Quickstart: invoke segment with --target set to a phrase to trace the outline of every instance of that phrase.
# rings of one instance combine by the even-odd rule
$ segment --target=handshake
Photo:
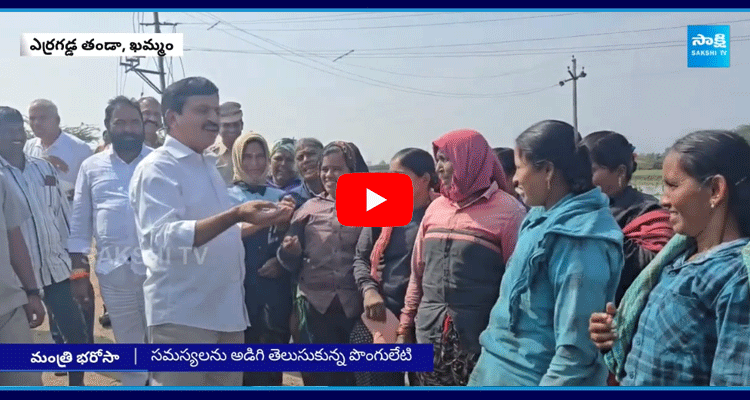
[[[292,197],[287,195],[277,203],[261,200],[248,201],[236,207],[236,211],[239,221],[253,225],[257,227],[267,227],[277,225],[285,225],[289,223],[295,209],[296,203]]]

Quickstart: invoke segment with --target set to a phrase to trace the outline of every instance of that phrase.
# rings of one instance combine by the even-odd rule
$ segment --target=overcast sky
[[[560,119],[572,123],[572,85],[561,87],[556,83],[567,76],[573,53],[588,75],[578,82],[579,130],[584,134],[605,128],[625,134],[641,153],[663,150],[679,137],[695,129],[732,128],[750,122],[750,13],[678,13],[543,11],[536,13],[498,12],[473,13],[420,10],[405,12],[355,12],[351,10],[325,13],[195,12],[161,12],[161,22],[177,22],[176,31],[184,34],[185,56],[173,59],[169,82],[188,76],[206,76],[220,88],[221,101],[235,100],[243,104],[245,128],[262,133],[271,141],[284,136],[314,136],[325,142],[341,139],[356,142],[371,163],[387,159],[404,146],[429,149],[431,141],[454,128],[473,128],[484,134],[492,146],[510,146],[521,131],[541,119]],[[156,95],[137,75],[124,73],[117,57],[19,57],[20,33],[80,33],[153,31],[153,26],[139,26],[137,21],[152,22],[152,12],[64,13],[1,13],[0,74],[3,80],[0,102],[27,112],[28,103],[37,98],[48,98],[57,103],[64,125],[87,123],[102,125],[107,100],[120,93],[129,96]],[[731,68],[687,68],[686,51],[687,25],[725,23],[731,26]],[[153,59],[142,60],[148,68],[156,68]],[[355,51],[336,62],[332,61],[351,50]]]

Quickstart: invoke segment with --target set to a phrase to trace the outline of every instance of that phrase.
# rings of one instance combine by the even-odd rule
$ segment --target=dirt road
[[[92,274],[92,283],[94,287],[96,306],[96,319],[94,331],[95,339],[95,343],[114,343],[114,337],[111,329],[103,328],[98,322],[98,318],[102,312],[102,300],[95,274]],[[119,374],[114,372],[103,372],[101,373],[86,373],[84,382],[86,386],[120,386]],[[34,330],[35,343],[53,343],[49,331],[48,318],[45,318],[44,324]],[[43,377],[43,382],[45,386],[67,386],[67,376],[59,377],[51,373],[44,372]],[[301,386],[302,382],[299,373],[284,373],[284,386]]]

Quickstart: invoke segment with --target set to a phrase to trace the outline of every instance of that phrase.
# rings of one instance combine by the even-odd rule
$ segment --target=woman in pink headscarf
[[[501,280],[507,261],[514,249],[520,224],[525,215],[525,208],[509,192],[501,165],[483,136],[474,130],[457,130],[444,135],[433,143],[437,173],[441,183],[441,197],[432,202],[427,209],[418,232],[412,259],[412,269],[404,306],[400,318],[399,341],[435,344],[434,372],[418,374],[418,384],[428,386],[464,386],[480,353],[479,335],[487,325],[491,309],[497,299]]]

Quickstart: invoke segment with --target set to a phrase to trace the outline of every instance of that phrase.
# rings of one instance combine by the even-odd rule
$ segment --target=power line
[[[571,50],[553,50],[555,51],[533,52],[527,52],[505,53],[501,52],[483,53],[454,53],[427,55],[395,55],[373,56],[351,56],[354,58],[360,58],[364,59],[371,58],[389,58],[393,59],[414,58],[439,58],[476,57],[496,57],[519,56],[562,54],[567,54]],[[685,43],[682,41],[669,45],[637,46],[617,48],[611,48],[574,50],[579,53],[601,53],[621,51],[626,51],[641,50],[684,47]],[[750,36],[740,36],[732,38],[732,43],[748,41]]]
[[[324,64],[317,60],[303,56],[311,61],[337,71],[380,84],[388,85],[394,88],[419,92],[425,94],[439,96],[466,97],[487,97],[504,96],[510,94],[526,93],[526,90],[518,92],[497,94],[482,94],[460,93],[454,93],[433,91],[398,85],[388,82],[382,81],[365,76],[357,74],[328,65]],[[296,53],[294,50],[277,42],[254,34],[244,29],[239,29],[249,35],[291,52]],[[218,18],[209,13],[204,13],[211,17]],[[542,87],[541,90],[547,89],[547,87]],[[535,92],[538,89],[530,89]]]
[[[364,16],[358,19],[356,14],[369,14],[367,13],[347,13],[329,16],[315,16],[295,18],[263,19],[240,21],[227,21],[234,25],[265,24],[282,23],[314,23],[325,22],[348,21],[373,20],[380,19],[409,18],[447,14],[464,14],[464,12],[433,12],[431,13],[401,13],[394,15]],[[198,22],[186,22],[181,25],[205,25],[208,23]],[[348,16],[345,18],[337,18],[337,16]]]
[[[520,56],[558,54],[568,53],[571,51],[582,53],[598,53],[622,51],[654,49],[677,47],[685,47],[685,40],[675,41],[650,42],[639,44],[612,45],[581,47],[535,50],[537,49],[522,50],[524,49],[466,52],[434,53],[412,53],[369,55],[351,55],[352,58],[431,58],[474,57]],[[746,41],[750,35],[732,37],[732,42],[739,42]]]
[[[347,57],[364,59],[379,58],[391,58],[395,59],[410,58],[443,58],[466,57],[496,57],[519,56],[528,56],[558,54],[566,54],[572,51],[583,53],[602,53],[620,51],[659,49],[685,46],[685,41],[662,41],[637,44],[590,46],[573,47],[569,48],[531,49],[520,49],[487,51],[465,52],[431,53],[369,54],[362,55],[355,53]],[[263,52],[247,50],[202,48],[185,48],[185,51],[231,53],[263,55],[279,55],[279,52]],[[747,41],[750,35],[732,37],[732,42],[742,42]],[[323,54],[309,53],[309,55],[324,58],[328,55]],[[294,52],[287,52],[286,55],[298,55]]]
[[[482,54],[489,54],[511,52],[541,52],[537,54],[546,54],[543,52],[565,50],[570,51],[582,49],[612,48],[615,46],[636,46],[662,44],[669,44],[682,43],[682,41],[676,41],[644,42],[638,43],[616,44],[585,46],[543,48],[523,48],[496,50],[482,50],[459,52],[439,52],[431,53],[425,52],[409,53],[405,52],[399,53],[364,53],[356,50],[357,54],[351,57],[360,57],[367,56],[371,57],[398,56],[423,56],[458,55],[460,56]],[[308,50],[304,52],[310,56],[322,58],[337,56],[341,53],[335,52],[325,52]],[[214,51],[220,49],[192,47],[188,47],[184,50],[191,51]],[[273,53],[247,50],[241,50],[247,54],[271,54]],[[223,49],[220,51],[233,52],[236,50],[228,49]],[[288,52],[290,55],[294,52]]]
[[[344,13],[328,15],[324,16],[320,15],[315,16],[293,17],[274,18],[260,19],[244,21],[230,21],[230,23],[263,23],[270,22],[268,23],[279,22],[288,22],[293,21],[314,19],[327,18],[346,16],[353,16],[365,14],[379,14],[379,12],[351,12],[349,13]],[[208,24],[205,22],[185,22],[179,24],[183,25],[203,25]],[[186,15],[188,13],[182,12]]]
[[[321,71],[332,75],[380,87],[412,93],[416,93],[430,95],[439,95],[451,97],[459,96],[488,97],[493,95],[487,94],[443,93],[396,85],[392,83],[377,80],[364,76],[334,68],[332,69],[371,81],[372,82],[364,82],[360,80],[327,71]],[[655,48],[662,48],[684,46],[684,41],[664,41],[660,42],[654,42],[649,46],[643,46],[649,43],[634,43],[614,45],[622,48],[612,48],[613,45],[597,46],[588,46],[588,48],[593,48],[589,52],[615,51],[622,50],[637,50]],[[241,39],[255,46],[265,50],[272,54],[294,62],[294,60],[289,59],[284,55],[302,57],[319,64],[324,65],[320,62],[311,58],[312,54],[302,51],[307,56],[299,54],[301,51],[296,51],[288,47],[278,43],[251,33],[241,28],[236,29],[249,35],[260,39],[287,51],[287,53],[283,53],[276,51],[271,51],[251,42]],[[498,94],[493,94],[496,96],[509,96],[535,93],[555,87],[557,85],[551,85],[553,86]],[[562,50],[555,48],[556,49],[545,49],[554,53],[567,53],[571,50]],[[379,70],[381,72],[390,73],[396,75],[405,75],[420,76],[414,74],[405,74],[391,71]],[[529,51],[540,51],[536,49],[520,50],[527,52],[517,55],[530,55]],[[247,53],[251,54],[259,52],[243,51],[233,51],[229,50],[228,52]],[[320,71],[320,69],[310,65],[299,62],[297,63]],[[737,41],[746,41],[747,36],[740,36]],[[663,43],[673,43],[674,45],[660,46],[656,46]],[[457,54],[448,54],[448,56],[465,56],[465,54]],[[221,51],[216,49],[202,49],[206,51]],[[212,17],[223,23],[228,24],[217,17]],[[367,69],[378,70],[370,67],[358,66]],[[499,76],[512,74],[517,71],[513,71]],[[234,37],[230,32],[224,31]],[[327,67],[332,68],[331,66],[325,65]],[[508,55],[508,53],[504,53],[503,55]],[[631,46],[629,47],[621,47],[623,46]],[[425,54],[417,54],[422,56]],[[206,14],[210,17],[212,15]],[[506,52],[510,50],[503,50]]]
[[[245,42],[270,52],[286,60],[335,76],[371,85],[409,93],[427,94],[420,90],[416,89],[399,87],[396,85],[386,83],[386,85],[379,83],[375,83],[364,81],[360,79],[353,78],[334,73],[328,70],[326,70],[288,58],[281,54],[275,52],[257,44],[249,41],[246,39],[233,34],[228,31],[223,31],[226,33]],[[248,32],[241,28],[238,29],[254,37],[258,36]],[[287,49],[284,45],[275,44],[275,46]],[[263,41],[272,42],[268,39],[262,38]],[[320,64],[318,61],[312,60],[313,61]],[[433,95],[435,94],[429,93],[428,95]],[[217,20],[221,21],[218,17]]]
[[[483,94],[439,92],[397,85],[387,82],[381,81],[339,69],[322,63],[316,60],[303,56],[289,48],[285,46],[254,34],[241,28],[237,28],[242,32],[278,47],[292,52],[296,55],[307,59],[330,69],[354,76],[354,77],[339,74],[296,60],[289,58],[282,54],[276,53],[276,55],[287,60],[328,74],[363,83],[373,86],[382,87],[403,92],[421,94],[440,97],[475,98],[498,98],[510,96],[529,94],[552,88],[556,86],[549,86],[518,91],[502,93]],[[273,51],[229,32],[225,31],[224,32],[256,47],[273,52]],[[210,17],[227,24],[219,18],[208,13],[205,13]]]
[[[274,52],[266,48],[255,43],[251,42],[244,38],[238,36],[228,31],[223,30],[223,32],[231,36],[243,41],[256,47],[260,48],[278,56],[288,61],[314,69],[334,76],[341,77],[342,76],[323,69],[288,58],[285,56]],[[345,77],[343,78],[348,79],[363,83],[369,84],[375,86],[388,88],[393,89],[390,87],[376,84],[372,84],[361,80]],[[195,16],[185,13],[187,15],[198,20],[202,20]],[[414,92],[408,91],[412,94]]]
[[[418,55],[462,55],[489,54],[509,52],[540,52],[566,50],[571,51],[582,49],[591,49],[621,47],[666,44],[684,43],[684,40],[669,40],[667,41],[639,42],[637,43],[622,43],[598,45],[590,45],[566,47],[526,48],[486,50],[459,51],[449,52],[379,52],[369,52],[365,50],[357,50],[358,55],[377,56],[397,55],[401,56]],[[323,53],[316,54],[323,55]]]
[[[186,76],[185,70],[183,62],[182,57],[179,57],[180,65],[182,70],[183,76],[184,79]]]
[[[366,66],[363,65],[353,64],[349,62],[342,62],[341,64],[352,67],[365,69],[373,71],[380,72],[392,75],[412,77],[423,78],[441,79],[460,80],[474,80],[491,79],[508,76],[524,74],[530,72],[536,71],[545,67],[552,65],[548,62],[541,63],[533,67],[513,70],[498,74],[479,76],[472,76],[468,77],[464,76],[453,76],[431,75],[425,75],[405,73]]]
[[[421,45],[417,46],[393,47],[389,47],[357,49],[357,52],[380,51],[407,50],[434,48],[480,46],[539,41],[549,41],[588,37],[593,37],[635,33],[651,32],[669,30],[684,29],[693,24],[683,24],[683,25],[664,27],[659,27],[639,29],[604,32],[549,37],[518,39],[513,39],[498,41],[449,44]],[[701,24],[708,25],[713,25],[748,22],[750,19],[741,19],[737,20],[709,22],[702,21]],[[332,49],[327,50],[309,50],[313,52],[328,52],[339,53],[348,50]]]
[[[542,48],[487,50],[479,50],[460,52],[443,52],[439,53],[417,52],[391,52],[395,50],[457,46],[469,46],[532,41],[538,41],[595,36],[611,35],[627,33],[684,28],[688,25],[670,27],[650,28],[645,29],[584,34],[561,37],[556,37],[521,39],[498,42],[492,42],[461,44],[435,45],[404,47],[397,47],[374,49],[356,49],[356,53],[350,57],[367,58],[393,56],[390,58],[408,58],[404,56],[431,56],[435,55],[446,56],[460,56],[490,54],[502,54],[506,52],[533,52],[529,55],[553,53],[562,50],[571,51],[576,51],[599,48],[612,49],[616,47],[632,47],[636,50],[645,45],[684,43],[680,40],[649,42],[627,43],[583,46]],[[340,55],[345,50],[307,50],[307,54],[321,57]],[[750,19],[720,22],[714,22],[713,24],[744,22],[750,21]],[[196,48],[186,48],[186,50],[203,51],[207,50]],[[265,54],[258,52],[250,52],[247,54]],[[231,49],[225,52],[233,52]],[[380,53],[376,51],[387,51]],[[739,38],[747,36],[739,36]]]
[[[285,31],[289,32],[294,31],[325,31],[348,30],[372,30],[383,29],[406,28],[420,28],[428,26],[436,26],[459,25],[482,23],[517,20],[522,20],[559,17],[582,14],[587,13],[565,13],[563,14],[550,14],[526,16],[521,17],[499,18],[464,21],[455,21],[419,24],[392,25],[348,27],[303,28],[253,28],[253,31],[257,31],[276,32]],[[221,21],[226,25],[231,25],[235,31],[243,29],[229,22]]]

